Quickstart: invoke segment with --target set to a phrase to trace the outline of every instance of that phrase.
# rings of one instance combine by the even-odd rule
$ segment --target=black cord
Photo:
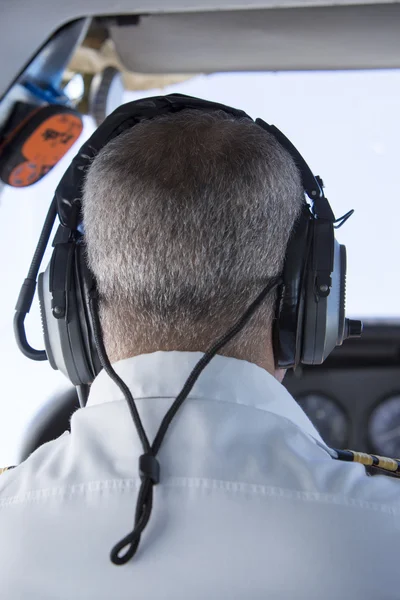
[[[192,371],[178,396],[164,417],[154,441],[152,447],[154,454],[158,452],[168,428],[173,418],[184,401],[189,394],[202,371],[210,362],[215,355],[235,336],[240,332],[260,305],[261,305],[268,294],[282,282],[281,277],[271,278],[267,285],[248,308],[245,312],[231,328],[210,347],[196,365]]]
[[[33,279],[36,281],[38,273],[48,242],[54,223],[57,213],[57,206],[56,197],[54,196],[49,208],[33,257],[27,277],[27,279]]]
[[[93,323],[94,338],[101,364],[108,375],[116,384],[125,396],[143,448],[144,454],[139,457],[139,471],[141,482],[136,506],[134,526],[133,530],[111,549],[110,560],[117,565],[126,564],[135,554],[138,548],[142,534],[147,525],[151,515],[153,502],[153,486],[159,483],[160,475],[160,468],[156,457],[172,420],[192,389],[200,374],[222,347],[241,331],[264,300],[268,294],[282,282],[281,277],[275,277],[270,279],[267,285],[233,326],[211,346],[194,367],[183,387],[164,417],[152,445],[149,442],[145,432],[133,397],[129,389],[113,368],[107,356],[102,337],[98,306],[98,294],[94,291],[90,294],[89,307]],[[121,555],[123,548],[127,548],[126,552]]]
[[[334,221],[334,228],[337,229],[341,228],[346,222],[354,213],[354,208],[347,213]]]
[[[15,308],[14,323],[14,332],[18,346],[24,355],[33,360],[40,361],[47,360],[47,355],[45,350],[37,350],[31,347],[27,340],[24,322],[27,313],[29,313],[36,290],[37,277],[54,223],[57,213],[57,207],[56,198],[54,197],[50,205],[27,275],[22,285]]]
[[[89,307],[93,325],[93,332],[94,340],[99,357],[100,362],[105,371],[119,388],[126,399],[131,412],[132,418],[136,427],[144,452],[150,452],[151,447],[144,429],[133,397],[128,387],[115,371],[112,366],[109,360],[103,343],[98,306],[98,295],[96,291],[91,291],[89,301]]]

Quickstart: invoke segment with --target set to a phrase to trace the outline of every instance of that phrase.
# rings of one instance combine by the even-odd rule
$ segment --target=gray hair
[[[248,119],[236,119],[221,111],[210,113],[194,110],[185,111],[141,122],[107,144],[93,161],[87,174],[83,197],[83,214],[89,264],[96,278],[101,301],[100,312],[104,338],[109,357],[115,360],[158,349],[204,350],[236,320],[267,283],[269,278],[281,273],[288,239],[305,198],[298,170],[290,156],[272,136]],[[271,330],[277,294],[271,294],[242,334],[230,344],[249,344],[261,327]]]

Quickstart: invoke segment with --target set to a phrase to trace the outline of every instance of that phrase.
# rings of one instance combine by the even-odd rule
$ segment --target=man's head
[[[299,173],[290,156],[269,134],[247,119],[235,119],[221,111],[208,114],[193,109],[139,123],[109,143],[93,161],[86,179],[83,201],[84,223],[89,264],[96,278],[100,297],[100,312],[105,345],[111,361],[158,350],[204,351],[237,320],[266,284],[269,278],[281,272],[288,240],[304,199]],[[227,355],[246,359],[273,371],[271,334],[277,294],[271,294],[246,327],[222,352]]]

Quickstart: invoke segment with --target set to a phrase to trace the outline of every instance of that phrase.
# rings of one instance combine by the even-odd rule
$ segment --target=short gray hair
[[[116,360],[132,355],[135,348],[204,350],[236,320],[267,283],[269,278],[281,273],[288,239],[305,198],[298,170],[290,156],[272,136],[248,119],[236,119],[221,111],[210,113],[194,110],[186,110],[139,123],[107,144],[93,161],[87,174],[83,197],[83,214],[89,264],[96,278],[101,301],[101,318],[106,347],[110,356]],[[271,328],[277,294],[271,294],[245,331],[234,343],[246,343],[262,323]]]

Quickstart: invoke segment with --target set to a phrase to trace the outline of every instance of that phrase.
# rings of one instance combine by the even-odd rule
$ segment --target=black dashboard
[[[298,368],[295,372],[289,372],[284,381],[285,386],[303,408],[327,444],[337,448],[345,448],[397,458],[400,457],[400,322],[366,322],[362,338],[349,340],[335,350],[323,365]],[[20,460],[24,459],[41,444],[56,438],[69,428],[71,414],[80,406],[75,391],[72,387],[67,393],[48,402],[35,418],[23,443]]]

